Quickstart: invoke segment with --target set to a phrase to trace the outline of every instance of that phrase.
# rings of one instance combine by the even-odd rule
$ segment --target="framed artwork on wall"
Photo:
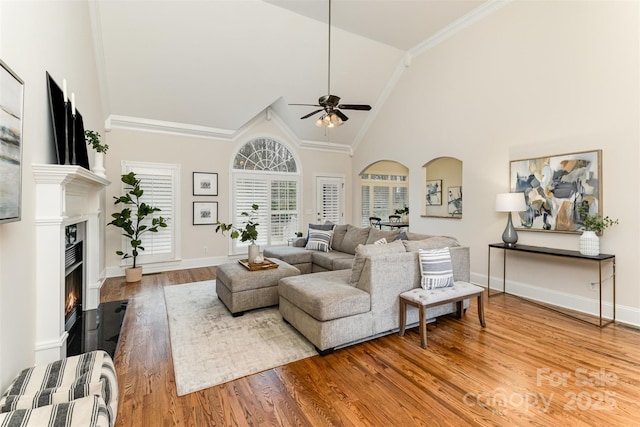
[[[510,161],[510,192],[524,192],[527,210],[519,213],[513,220],[515,227],[522,230],[559,232],[566,233],[578,233],[582,231],[582,221],[586,215],[602,215],[602,150],[595,150],[528,159]]]
[[[448,214],[452,216],[462,216],[462,186],[454,186],[452,187],[448,187]]]
[[[442,180],[438,179],[439,180],[426,180],[426,206],[438,206],[442,205]]]
[[[206,225],[215,224],[218,219],[218,202],[193,202],[193,225]]]
[[[4,62],[0,61],[0,174],[1,178],[0,183],[0,223],[19,221],[21,217],[21,192],[23,129],[23,99],[24,83]]]
[[[218,173],[197,172],[193,172],[193,196],[218,196]]]

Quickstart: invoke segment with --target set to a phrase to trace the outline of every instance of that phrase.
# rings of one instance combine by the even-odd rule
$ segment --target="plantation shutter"
[[[408,204],[408,187],[392,187],[393,197],[393,204],[391,213],[395,213],[396,210],[404,209]]]
[[[239,176],[236,177],[234,189],[235,195],[235,205],[233,224],[241,226],[246,223],[248,218],[241,215],[242,212],[250,213],[253,203],[259,205],[258,214],[258,239],[256,243],[262,245],[267,244],[268,240],[268,221],[269,189],[268,182],[264,179]],[[241,242],[239,238],[233,241],[235,249],[245,248],[252,242]]]
[[[322,218],[326,221],[330,221],[336,224],[340,223],[340,193],[338,184],[334,183],[322,183],[322,202],[321,206],[322,212]]]
[[[177,259],[176,252],[176,213],[177,187],[176,183],[179,165],[169,165],[134,163],[126,163],[125,168],[125,173],[134,172],[137,178],[141,180],[140,186],[143,191],[141,201],[151,206],[162,209],[152,216],[145,219],[143,224],[151,227],[153,217],[162,216],[167,224],[166,228],[158,228],[158,233],[148,232],[142,235],[142,245],[145,251],[140,251],[137,263],[146,264],[173,260]],[[126,245],[130,245],[127,240]]]
[[[362,226],[369,226],[370,224],[369,217],[371,216],[370,211],[371,213],[371,200],[370,193],[371,187],[367,185],[363,185],[361,188],[361,193],[362,203],[361,207],[362,219]]]
[[[287,238],[291,238],[298,229],[298,222],[297,218],[298,208],[298,190],[297,181],[293,180],[279,179],[271,179],[270,222],[271,231],[269,244],[284,244]]]
[[[386,186],[373,186],[373,210],[374,216],[378,217],[384,220],[388,218],[390,205],[390,188]]]

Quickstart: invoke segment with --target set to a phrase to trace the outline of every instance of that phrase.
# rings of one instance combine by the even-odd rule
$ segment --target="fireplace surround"
[[[66,273],[65,261],[68,226],[75,226],[83,231],[83,263],[82,268],[84,275],[81,306],[84,311],[97,309],[100,301],[100,289],[104,280],[104,227],[105,189],[111,182],[79,166],[61,165],[44,165],[32,164],[36,185],[36,300],[37,304],[36,317],[36,363],[47,363],[66,357],[66,352],[68,333],[66,329],[65,308],[66,303],[65,280]]]

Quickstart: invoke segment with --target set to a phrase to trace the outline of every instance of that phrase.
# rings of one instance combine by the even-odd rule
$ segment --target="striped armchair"
[[[86,426],[113,427],[116,419],[118,400],[118,388],[116,374],[112,359],[106,352],[98,350],[50,363],[25,369],[16,377],[0,399],[0,425],[40,426],[45,425]]]

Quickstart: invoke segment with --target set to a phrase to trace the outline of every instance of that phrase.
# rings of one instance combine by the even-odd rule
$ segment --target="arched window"
[[[263,245],[285,244],[299,230],[298,224],[300,204],[299,198],[300,180],[296,161],[290,150],[283,144],[273,139],[261,137],[249,141],[240,148],[233,161],[233,222],[240,225],[247,219],[240,214],[251,211],[251,204],[258,204],[258,244]],[[233,240],[232,253],[244,252],[248,244]]]

